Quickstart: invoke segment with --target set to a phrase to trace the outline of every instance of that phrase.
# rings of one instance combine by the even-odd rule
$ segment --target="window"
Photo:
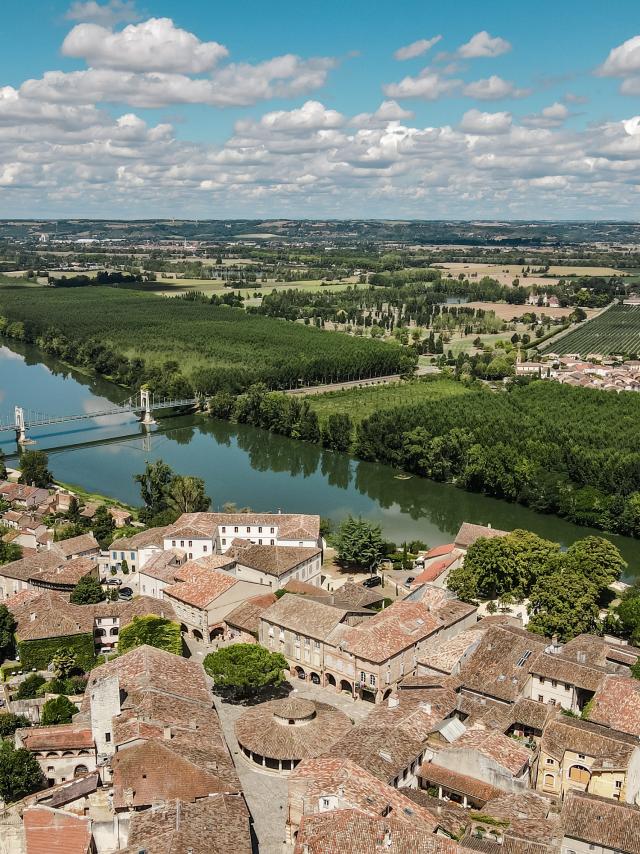
[[[323,809],[329,809],[330,804],[330,800],[327,798],[322,798],[322,805]]]
[[[615,784],[615,788],[617,789],[621,789],[623,784],[622,781],[616,781]]]
[[[112,558],[113,560],[117,560],[117,552],[113,551],[115,552],[112,552]]]
[[[320,649],[320,642],[316,640],[314,642],[314,649],[319,651]]]
[[[538,695],[538,702],[544,702],[544,696],[542,695]]]
[[[307,637],[304,638],[304,643],[306,647],[310,646],[310,639]]]
[[[554,760],[551,758],[547,758],[546,760],[546,764],[548,765],[552,765],[554,764]]]
[[[189,540],[188,543],[189,548],[192,548],[192,540]]]
[[[299,547],[303,547],[303,542],[301,541],[298,543]]]
[[[192,552],[189,552],[188,554],[188,558],[191,559],[193,558],[193,556]]]
[[[557,683],[556,680],[552,680],[551,684],[553,689],[557,687]]]
[[[251,531],[250,527],[246,527],[246,533],[250,533],[250,529]]]
[[[111,741],[111,734],[112,733],[109,732],[105,733],[105,741],[106,743],[110,743]]]
[[[234,533],[238,533],[239,532],[239,528],[237,527],[238,526],[234,527]]]
[[[208,547],[205,543],[202,548],[203,548],[203,553],[206,553],[208,551]]]
[[[222,539],[222,545],[225,546],[226,544],[226,539]]]
[[[585,755],[583,754],[578,754],[578,758],[581,759],[585,759]]]
[[[366,682],[366,673],[362,671],[360,673],[360,681],[362,682]]]
[[[226,527],[224,526],[222,526],[221,530],[223,534],[226,533]]]
[[[135,561],[136,556],[135,552],[131,552],[130,555],[130,557],[131,561]]]
[[[172,547],[175,548],[176,546],[176,540],[172,540]]]
[[[258,528],[258,532],[259,534],[262,533],[262,526],[259,526]]]
[[[270,529],[270,533],[273,534],[275,533],[275,531],[274,527],[271,527]]]
[[[275,540],[273,539],[270,540],[270,545],[275,545]]]
[[[180,543],[181,548],[183,548],[185,544],[185,541],[183,540],[181,540]]]
[[[120,555],[120,560],[124,560],[125,557],[124,552],[121,552]]]
[[[261,538],[258,540],[258,544],[261,545],[263,544],[263,542]]]
[[[369,682],[370,686],[375,686],[376,684],[376,679],[375,675],[371,674],[369,678]]]
[[[295,635],[294,633],[294,638],[296,643],[299,643],[300,641],[300,635],[296,633]]]

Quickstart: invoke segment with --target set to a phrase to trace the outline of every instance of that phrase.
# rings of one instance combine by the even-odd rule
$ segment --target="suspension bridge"
[[[27,410],[20,406],[15,406],[13,420],[10,416],[0,420],[0,432],[14,431],[18,444],[28,444],[29,440],[27,431],[39,427],[97,418],[130,414],[135,414],[142,424],[149,426],[155,424],[154,413],[160,410],[175,409],[200,406],[202,402],[202,398],[189,398],[177,399],[157,397],[145,389],[141,389],[139,393],[120,404],[98,411],[79,413],[67,415],[50,415],[45,413]]]

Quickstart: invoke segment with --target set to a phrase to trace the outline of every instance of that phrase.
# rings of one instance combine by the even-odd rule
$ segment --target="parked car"
[[[363,586],[368,588],[372,588],[378,586],[382,584],[382,578],[377,575],[373,575],[363,581]]]
[[[405,583],[407,585],[409,585],[415,581],[415,578],[412,576],[410,576],[406,578]]]
[[[123,600],[130,601],[133,597],[133,590],[128,587],[121,587],[119,591],[119,598]]]
[[[122,584],[122,580],[120,579],[115,578],[111,578],[106,581],[107,585],[112,586],[121,586]]]

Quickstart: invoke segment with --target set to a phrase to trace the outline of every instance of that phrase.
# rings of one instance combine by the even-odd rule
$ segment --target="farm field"
[[[375,412],[400,406],[411,406],[429,402],[445,401],[469,393],[465,386],[452,380],[427,380],[413,380],[386,385],[374,386],[337,391],[307,397],[312,409],[316,412],[321,423],[325,422],[329,415],[336,413],[348,413],[356,424]]]
[[[175,362],[184,377],[192,377],[198,369],[209,371],[207,382],[201,381],[200,387],[232,381],[241,387],[252,381],[262,380],[275,387],[319,383],[401,373],[414,363],[410,354],[396,345],[332,334],[297,324],[257,315],[247,315],[243,310],[182,300],[164,299],[151,294],[105,287],[58,289],[45,288],[31,289],[6,286],[0,289],[0,314],[11,322],[20,321],[24,324],[24,340],[32,341],[53,327],[74,342],[97,341],[121,357],[141,360],[147,366],[163,367],[166,362]]]
[[[576,309],[573,307],[543,307],[523,305],[512,305],[508,303],[492,302],[469,302],[464,305],[468,307],[488,311],[493,311],[500,319],[510,322],[514,317],[518,317],[527,312],[532,312],[538,315],[544,314],[549,317],[554,318],[561,318],[569,316]],[[585,309],[586,314],[590,318],[594,316],[598,313],[598,309]]]
[[[593,319],[581,325],[564,336],[548,344],[541,352],[552,352],[560,354],[577,353],[583,356],[593,353],[604,355],[627,355],[640,353],[640,306],[615,305],[603,312]]]
[[[468,277],[479,280],[484,276],[488,276],[496,280],[503,285],[512,285],[514,278],[520,278],[520,285],[529,286],[533,285],[542,286],[551,286],[557,284],[560,278],[568,276],[601,276],[626,275],[626,273],[610,267],[580,267],[552,265],[544,276],[530,273],[524,279],[522,273],[523,265],[493,264],[455,262],[436,263],[434,266],[449,271],[452,276],[456,277],[461,273]]]

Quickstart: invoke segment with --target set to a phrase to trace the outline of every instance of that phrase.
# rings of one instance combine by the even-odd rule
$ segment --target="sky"
[[[640,219],[640,5],[637,0],[537,2],[398,0],[393,4],[379,0],[323,0],[220,3],[210,0],[29,0],[3,3],[0,63],[0,218],[378,218],[401,219]]]

